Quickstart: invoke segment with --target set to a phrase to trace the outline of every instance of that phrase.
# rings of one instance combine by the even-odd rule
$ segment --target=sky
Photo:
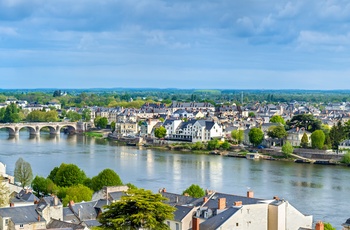
[[[0,88],[154,88],[245,89],[350,89],[350,2],[346,0],[214,0],[40,0],[0,0]]]

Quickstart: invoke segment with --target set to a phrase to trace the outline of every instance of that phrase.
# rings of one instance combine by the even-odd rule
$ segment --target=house
[[[338,150],[350,150],[350,140],[348,139],[346,140],[345,140],[340,143],[338,148],[340,149]]]
[[[350,218],[348,219],[347,219],[345,223],[342,224],[343,228],[342,230],[350,230]]]
[[[214,192],[192,202],[181,206],[186,208],[176,207],[179,212],[179,218],[172,222],[169,220],[165,221],[171,229],[212,230],[250,229],[275,230],[300,229],[312,229],[312,216],[307,216],[301,213],[296,209],[287,201],[275,197],[270,200],[254,198],[254,191],[248,191],[246,196],[241,196]],[[180,217],[187,217],[193,211],[188,211],[190,207],[194,209],[192,221],[192,226],[189,226],[190,220]],[[166,195],[168,193],[161,193]]]
[[[174,219],[172,220],[167,220],[166,223],[169,227],[171,229],[185,230],[192,228],[192,219],[195,212],[196,208],[192,206],[182,206],[176,205],[175,207],[176,211],[174,213]]]
[[[174,112],[179,109],[184,109],[188,111],[195,112],[193,111],[207,110],[207,109],[213,112],[215,111],[215,106],[208,102],[200,102],[202,103],[194,102],[179,102],[173,101],[171,105],[169,106],[169,110],[172,112]]]
[[[23,189],[13,197],[10,202],[11,204],[11,206],[15,206],[16,207],[21,206],[32,205],[38,201],[39,201],[39,198],[34,195],[32,190],[28,189]]]
[[[27,206],[0,208],[0,229],[7,230],[14,230],[21,229],[25,230],[34,229],[46,229],[46,219],[39,214],[36,209],[36,205],[32,204],[34,205]]]
[[[300,128],[296,127],[298,128],[294,128],[287,131],[288,134],[286,138],[286,141],[289,141],[292,145],[293,146],[300,146],[302,137],[303,137],[304,133],[307,135],[309,142],[309,146],[311,142],[311,133],[305,130],[307,129],[303,128]]]
[[[49,223],[46,227],[46,229],[50,229],[54,230],[61,229],[78,230],[86,230],[90,229],[86,227],[81,224],[69,223],[59,220],[57,220],[52,218]]]

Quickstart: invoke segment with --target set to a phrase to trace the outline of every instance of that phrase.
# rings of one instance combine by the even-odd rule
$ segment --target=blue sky
[[[91,88],[100,87],[107,88],[116,87],[189,88],[247,89],[350,89],[350,2],[346,0],[214,0],[73,0],[0,0],[0,88]]]

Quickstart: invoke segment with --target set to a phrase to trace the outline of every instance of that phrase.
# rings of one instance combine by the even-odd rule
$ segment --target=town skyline
[[[142,87],[157,88],[277,89],[346,89],[350,82],[348,65],[350,57],[349,28],[348,12],[349,4],[339,0],[329,1],[270,1],[266,2],[250,1],[175,1],[170,2],[153,0],[120,2],[108,0],[102,2],[94,1],[43,1],[5,0],[0,2],[0,75],[3,81],[0,88],[109,88],[113,87],[136,88]]]

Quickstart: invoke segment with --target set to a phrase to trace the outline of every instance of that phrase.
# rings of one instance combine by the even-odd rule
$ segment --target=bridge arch
[[[17,135],[17,134],[19,130],[18,129],[16,133],[16,127],[8,126],[2,126],[1,128],[0,126],[0,130],[3,129],[7,130],[10,136],[14,136]]]
[[[76,132],[77,130],[76,126],[69,124],[65,124],[63,125],[57,126],[57,132],[60,133],[62,129],[63,130],[64,130],[65,133],[71,134]]]

